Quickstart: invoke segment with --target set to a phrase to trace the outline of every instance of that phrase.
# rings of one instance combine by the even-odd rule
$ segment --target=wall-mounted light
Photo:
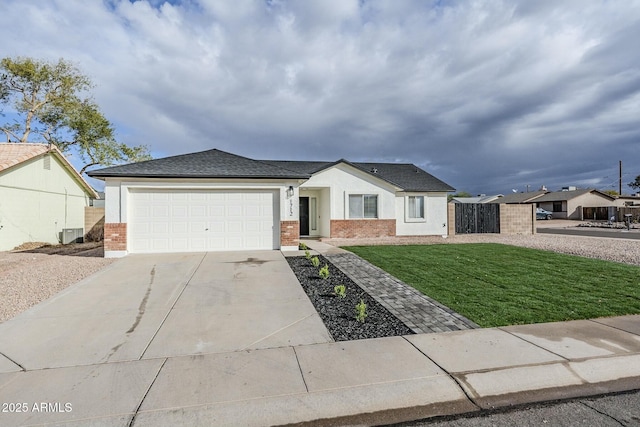
[[[293,186],[289,186],[287,190],[287,196],[289,197],[293,197],[294,193],[294,189]]]

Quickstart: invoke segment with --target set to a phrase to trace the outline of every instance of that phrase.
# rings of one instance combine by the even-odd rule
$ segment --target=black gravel
[[[318,256],[320,263],[318,268],[313,267],[312,263],[304,257],[288,257],[287,261],[335,341],[341,341],[407,335],[414,334],[409,328],[386,309],[324,257]],[[367,317],[363,323],[356,320],[356,306],[362,300],[367,306]],[[344,285],[346,289],[346,295],[343,299],[334,295],[334,289],[335,285]],[[318,276],[318,270],[326,264],[329,268],[330,276],[326,281]]]

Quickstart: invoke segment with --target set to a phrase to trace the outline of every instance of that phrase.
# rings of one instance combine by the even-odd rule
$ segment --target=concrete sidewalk
[[[634,316],[425,334],[334,343],[299,290],[279,251],[257,254],[194,254],[128,257],[0,326],[0,425],[117,426],[255,426],[297,424],[332,425],[376,425],[442,415],[451,415],[517,404],[640,389],[640,316]],[[336,253],[337,249],[317,247],[321,251]],[[259,286],[271,279],[275,287]]]
[[[135,426],[217,425],[260,426],[312,422],[319,425],[373,425],[434,416],[456,414],[523,403],[640,389],[640,315],[614,318],[496,328],[256,350],[146,359],[49,369],[25,371],[6,358],[0,358],[0,402],[24,405],[18,413],[15,405],[0,413],[1,425]]]

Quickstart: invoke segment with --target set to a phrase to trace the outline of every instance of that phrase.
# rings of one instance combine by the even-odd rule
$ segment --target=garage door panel
[[[231,206],[227,206],[227,211],[226,213],[228,217],[239,217],[243,215],[243,210],[242,206],[236,205],[229,205]]]
[[[231,221],[231,220],[227,222],[226,227],[226,231],[229,233],[243,233],[244,223],[240,221]]]
[[[263,191],[156,190],[140,190],[131,190],[129,226],[129,251],[134,252],[170,252],[263,249],[273,249],[277,221],[276,193]]]
[[[200,205],[194,205],[190,207],[190,217],[193,218],[204,218],[208,216],[207,214],[207,210],[206,206]]]

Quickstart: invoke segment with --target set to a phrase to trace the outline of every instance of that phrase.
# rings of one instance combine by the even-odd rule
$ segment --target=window
[[[353,194],[349,196],[349,218],[378,218],[378,208],[377,204],[378,200],[378,195],[362,194]]]
[[[562,201],[557,201],[553,202],[553,212],[563,212],[562,205]]]
[[[407,205],[407,219],[424,219],[424,196],[408,196]]]
[[[314,197],[310,197],[309,202],[310,202],[309,209],[309,218],[310,226],[311,230],[317,230],[317,199]]]

